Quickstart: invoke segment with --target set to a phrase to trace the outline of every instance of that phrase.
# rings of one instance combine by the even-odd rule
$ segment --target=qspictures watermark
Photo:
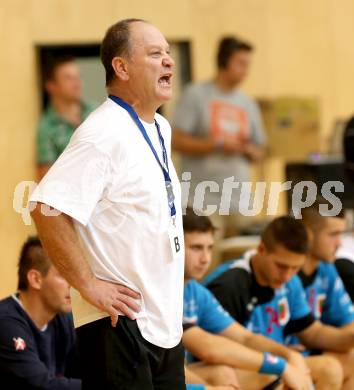
[[[340,181],[327,181],[320,187],[312,181],[302,181],[294,183],[290,181],[280,182],[240,182],[234,177],[225,178],[221,185],[214,181],[202,181],[193,186],[191,191],[191,172],[184,172],[181,177],[182,199],[182,208],[185,214],[187,204],[191,205],[196,213],[210,216],[215,213],[226,215],[236,212],[244,216],[256,216],[262,213],[268,216],[276,216],[282,192],[287,193],[290,203],[289,208],[296,219],[301,219],[301,210],[311,206],[319,195],[326,199],[329,204],[321,204],[319,211],[323,216],[336,216],[342,211],[342,202],[336,194],[344,192],[344,184]],[[22,216],[24,224],[31,225],[31,218],[30,214],[36,206],[36,202],[29,202],[30,196],[36,189],[38,185],[35,181],[22,181],[15,187],[13,199],[13,209]],[[48,189],[51,194],[71,194],[67,183],[58,181],[41,182],[40,190],[45,194]],[[81,186],[76,187],[75,202],[86,202],[90,200],[91,189],[87,187],[84,179]],[[42,202],[40,211],[46,216],[55,216],[61,213]],[[213,193],[220,200],[218,204],[212,204],[205,201],[206,195]],[[103,202],[95,213],[105,212],[108,208],[114,205],[109,202]],[[109,227],[101,225],[99,228],[113,230]],[[116,231],[117,226],[113,226]]]
[[[342,211],[342,203],[339,197],[334,194],[344,192],[344,184],[340,181],[328,181],[319,187],[314,181],[302,181],[294,183],[290,181],[281,182],[275,181],[269,183],[261,181],[257,182],[240,182],[234,177],[225,178],[221,185],[214,181],[202,181],[193,186],[192,195],[191,192],[191,172],[184,172],[181,179],[182,195],[182,204],[184,212],[187,204],[192,205],[195,212],[199,211],[205,215],[209,216],[215,213],[222,215],[228,215],[232,212],[236,212],[244,216],[256,216],[263,212],[268,216],[276,216],[279,205],[281,194],[285,192],[290,200],[289,208],[296,219],[301,219],[301,210],[311,206],[316,200],[317,196],[321,195],[331,205],[321,204],[319,212],[325,216],[336,216]],[[204,201],[207,193],[214,194],[216,199],[221,199],[217,204],[205,204]]]

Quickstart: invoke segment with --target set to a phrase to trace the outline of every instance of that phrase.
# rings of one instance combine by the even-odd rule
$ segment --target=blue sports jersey
[[[224,263],[223,263],[217,267],[203,279],[202,284],[205,286],[207,286],[211,281],[215,279],[223,273],[232,267],[237,260],[231,260]]]
[[[201,384],[187,384],[186,387],[187,390],[205,390],[205,386]]]
[[[309,305],[315,318],[326,324],[339,327],[346,325],[354,321],[354,306],[343,284],[334,264],[327,263],[322,261],[319,265],[313,278],[306,284],[306,276],[301,271],[299,275],[305,289]]]
[[[354,307],[350,297],[346,291],[341,279],[334,264],[328,263],[322,261],[315,272],[309,276],[300,271],[299,275],[306,293],[307,300],[313,315],[316,319],[328,325],[339,327],[352,323],[354,320]],[[287,344],[299,344],[300,342],[297,337],[293,336],[287,340]]]
[[[204,287],[195,280],[192,279],[185,284],[184,291],[184,301],[183,324],[185,329],[195,325],[198,326],[204,330],[213,333],[219,333],[221,332],[235,322],[233,319],[223,308],[209,290]]]
[[[209,282],[207,287],[213,292],[215,296],[227,311],[239,322],[255,333],[259,333],[278,342],[283,343],[286,335],[298,332],[309,326],[314,320],[307,302],[305,292],[298,276],[294,276],[290,281],[280,288],[275,290],[269,287],[260,286],[257,282],[253,273],[251,262],[251,257],[254,252],[249,252],[241,259],[235,260],[222,265],[222,273],[219,267],[209,276]],[[215,279],[212,279],[212,275],[216,275]]]
[[[252,312],[250,318],[246,323],[246,327],[253,332],[262,334],[280,343],[284,343],[286,334],[285,330],[290,321],[295,321],[307,317],[310,313],[310,309],[306,301],[306,297],[300,281],[298,277],[294,276],[290,281],[280,288],[275,290],[273,299],[270,301],[256,306]]]

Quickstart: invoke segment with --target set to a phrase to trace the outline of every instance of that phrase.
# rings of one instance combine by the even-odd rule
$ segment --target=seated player
[[[346,289],[352,300],[354,303],[354,230],[352,230],[342,237],[342,243],[336,254],[336,260],[335,264],[339,274],[341,277]],[[343,139],[344,165],[346,176],[354,183],[354,115],[347,122],[344,130]],[[348,191],[347,187],[345,191]]]
[[[342,280],[346,290],[354,303],[354,233],[352,230],[351,232],[345,233],[342,238],[341,244],[336,253],[336,257],[335,264],[337,270]]]
[[[203,277],[210,264],[214,229],[208,217],[195,215],[189,208],[183,220],[186,253],[185,260],[184,323],[184,332],[182,340],[187,351],[201,361],[187,365],[189,370],[202,378],[208,383],[215,385],[237,385],[239,379],[241,389],[261,389],[273,382],[279,383],[278,376],[282,376],[285,383],[292,389],[311,389],[311,381],[308,369],[301,355],[269,339],[252,333],[239,324],[223,309],[210,292],[196,281]],[[215,372],[219,370],[218,365],[224,365],[223,375],[219,375],[220,381]],[[278,356],[270,355],[269,351]]]
[[[70,312],[71,307],[68,283],[60,275],[51,263],[43,249],[38,238],[28,238],[22,249],[18,266],[18,293],[0,301],[0,376],[2,389],[34,389],[77,390],[81,389],[81,380],[77,378],[75,352],[75,334]]]
[[[308,255],[302,268],[298,274],[306,293],[308,303],[315,318],[326,324],[341,328],[349,328],[354,329],[354,306],[343,284],[334,264],[335,255],[341,243],[341,235],[345,232],[346,223],[343,212],[335,216],[330,216],[323,208],[330,208],[329,203],[324,198],[320,198],[310,207],[303,209],[302,214],[302,219],[308,232],[310,241],[310,250]],[[343,366],[344,374],[344,385],[343,389],[354,389],[354,351],[347,353],[336,353],[335,356],[339,359]],[[291,340],[292,343],[299,343],[295,340]]]
[[[208,279],[208,287],[224,307],[237,321],[253,331],[283,344],[287,335],[296,334],[304,345],[310,349],[325,349],[340,352],[347,352],[354,344],[354,332],[350,329],[343,331],[331,326],[325,325],[315,319],[311,313],[301,282],[296,274],[304,264],[309,244],[306,230],[302,222],[289,217],[279,217],[272,221],[263,232],[260,243],[256,251],[247,252],[242,259],[236,260],[228,264],[228,268],[221,274],[219,269],[215,271],[216,278],[211,274]],[[306,362],[310,369],[312,377],[317,389],[340,389],[343,381],[343,370],[337,359],[330,356],[311,356],[306,358]]]

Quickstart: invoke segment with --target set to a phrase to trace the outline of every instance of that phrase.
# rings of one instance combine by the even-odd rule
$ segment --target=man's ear
[[[117,78],[123,81],[127,81],[129,79],[127,63],[126,59],[125,59],[122,57],[114,57],[112,60],[111,64],[113,68]]]
[[[34,269],[30,269],[27,274],[27,278],[29,286],[34,289],[36,290],[40,290],[42,285],[43,277],[41,273],[38,270]]]
[[[46,91],[48,94],[52,94],[54,89],[55,89],[55,81],[53,80],[49,80],[45,82],[44,87]]]
[[[258,244],[257,249],[257,253],[261,255],[264,255],[267,251],[265,246],[263,242],[262,241]]]

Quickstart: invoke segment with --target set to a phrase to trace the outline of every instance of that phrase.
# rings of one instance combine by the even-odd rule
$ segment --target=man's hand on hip
[[[115,327],[118,321],[118,315],[122,314],[133,320],[135,319],[134,311],[136,313],[140,312],[140,307],[133,299],[140,299],[140,294],[125,286],[93,278],[87,287],[79,290],[81,296],[88,302],[102,311],[106,312],[110,315],[112,326]]]

